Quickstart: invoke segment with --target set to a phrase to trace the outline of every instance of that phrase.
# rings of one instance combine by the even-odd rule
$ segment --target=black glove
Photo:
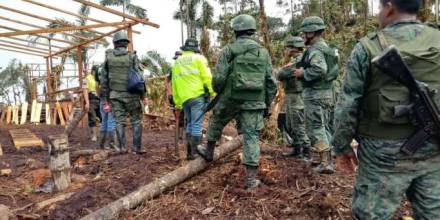
[[[264,112],[263,117],[267,119],[268,118],[270,117],[272,113],[270,109],[266,108],[265,110],[264,108]]]
[[[173,107],[175,106],[174,99],[173,101],[173,96],[171,95],[169,95],[167,96],[169,104]]]

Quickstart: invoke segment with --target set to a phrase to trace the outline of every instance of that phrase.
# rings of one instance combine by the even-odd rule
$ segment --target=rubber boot
[[[96,127],[92,127],[91,130],[92,134],[91,141],[96,142],[98,137],[97,138],[98,134],[98,129],[100,128]]]
[[[321,162],[321,157],[322,157],[320,152],[315,151],[311,151],[311,166],[314,167],[318,166]]]
[[[118,149],[119,149],[118,151],[122,153],[126,153],[127,151],[126,145],[125,132],[125,127],[121,125],[117,125],[116,127],[116,131],[118,138],[118,144],[119,142]]]
[[[300,158],[301,156],[301,148],[299,147],[293,147],[292,145],[292,151],[288,152],[284,152],[282,155],[287,157],[291,157]]]
[[[187,153],[187,160],[194,160],[196,158],[197,152],[197,148],[201,141],[201,136],[191,136],[190,146]]]
[[[192,135],[191,137],[190,133],[186,133],[186,146],[187,156],[187,160],[191,160],[190,158],[191,154],[190,156],[191,148],[191,141]]]
[[[209,162],[213,161],[214,151],[215,146],[216,142],[214,141],[208,141],[207,146],[206,148],[202,146],[201,145],[197,146],[197,150],[198,154],[208,162]]]
[[[100,131],[100,134],[98,138],[98,143],[100,148],[103,149],[105,148],[105,144],[107,137],[107,132],[103,131]]]
[[[111,133],[110,138],[110,146],[111,146],[118,152],[120,152],[121,148],[120,150],[120,145],[119,138],[117,134],[117,131],[115,130],[111,132],[109,133]]]
[[[256,166],[250,166],[246,165],[246,180],[245,185],[247,189],[252,189],[257,187],[260,185],[261,181],[256,178],[258,170],[258,167]]]
[[[321,153],[322,157],[321,162],[318,166],[314,168],[314,172],[315,171],[322,174],[333,174],[334,172],[334,167],[332,162],[331,153],[330,151],[326,151]]]
[[[144,154],[147,152],[143,149],[142,148],[142,123],[141,125],[140,123],[133,126],[133,151],[137,154]]]
[[[303,158],[305,162],[310,163],[312,160],[310,150],[310,146],[305,146],[303,149],[302,154],[303,152]]]
[[[104,144],[103,148],[106,150],[110,150],[112,145],[113,135],[113,133],[111,132],[106,132],[105,137]]]

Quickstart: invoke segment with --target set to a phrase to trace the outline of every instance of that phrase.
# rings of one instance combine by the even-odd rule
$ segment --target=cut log
[[[159,195],[169,188],[174,186],[184,181],[208,167],[209,163],[207,163],[200,157],[191,161],[183,166],[171,172],[149,184],[144,186],[142,186],[135,191],[113,202],[82,218],[82,220],[103,220],[116,218],[121,210],[134,208],[146,200],[151,199]],[[242,145],[242,137],[238,137],[216,148],[214,159],[214,161],[230,153],[238,148]]]
[[[63,194],[47,200],[45,200],[36,204],[35,209],[36,207],[36,211],[43,209],[46,207],[58,202],[63,201],[71,197],[74,193],[73,192],[69,193]]]
[[[13,106],[12,121],[14,124],[18,125],[19,123],[19,107],[17,106]]]
[[[62,191],[68,188],[71,182],[71,172],[69,152],[68,143],[68,139],[66,135],[62,134],[63,135],[55,135],[49,136],[49,156],[50,158],[49,163],[49,167],[51,171],[55,186],[56,191]]]

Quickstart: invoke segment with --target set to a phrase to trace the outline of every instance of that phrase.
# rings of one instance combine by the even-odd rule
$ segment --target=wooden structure
[[[50,135],[49,138],[49,167],[54,181],[55,189],[58,191],[62,191],[68,188],[71,182],[71,171],[69,151],[68,144],[68,139],[66,135]]]
[[[51,86],[53,67],[53,58],[60,57],[64,55],[68,52],[76,51],[77,75],[79,83],[79,88],[73,88],[72,91],[80,93],[82,89],[83,79],[84,65],[82,61],[82,52],[88,45],[111,35],[121,30],[126,30],[131,43],[129,45],[129,51],[133,50],[132,35],[141,33],[132,29],[134,25],[141,24],[159,28],[159,25],[149,21],[149,19],[144,19],[138,18],[108,7],[103,6],[88,0],[70,0],[72,1],[109,14],[120,17],[120,21],[104,21],[90,17],[85,16],[60,8],[51,5],[48,0],[44,3],[40,0],[20,0],[25,3],[37,8],[44,8],[44,10],[84,19],[93,23],[84,25],[68,25],[58,28],[47,28],[17,19],[13,16],[0,15],[1,20],[29,27],[34,29],[23,30],[3,25],[0,25],[0,28],[7,31],[0,31],[0,50],[16,52],[36,56],[44,57],[46,62],[46,102],[53,102],[58,91]],[[59,22],[55,19],[49,18],[43,15],[36,14],[11,7],[6,2],[0,3],[0,9],[36,20],[54,23]],[[75,39],[75,41],[70,41],[65,39],[55,38],[51,34],[62,33]],[[29,36],[37,36],[46,40],[48,42],[33,42],[28,39]],[[80,31],[78,30],[94,33],[89,37],[72,33],[72,31]],[[104,32],[96,30],[104,27],[113,29],[108,32]]]
[[[42,147],[44,146],[44,142],[34,134],[30,131],[27,129],[13,129],[9,131],[9,132],[14,144],[14,146],[18,149],[25,147]]]

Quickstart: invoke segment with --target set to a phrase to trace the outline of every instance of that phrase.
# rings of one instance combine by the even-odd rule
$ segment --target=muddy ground
[[[262,187],[251,192],[245,190],[243,186],[245,171],[240,164],[240,150],[214,163],[206,171],[174,188],[157,198],[146,202],[136,209],[122,212],[118,219],[351,219],[350,204],[354,177],[337,173],[331,176],[315,174],[302,160],[281,157],[282,149],[278,146],[264,144],[262,148],[262,163],[259,175],[263,183]],[[107,157],[93,156],[76,156],[72,158],[73,183],[67,192],[74,192],[73,196],[66,200],[37,211],[35,204],[64,193],[54,193],[34,192],[38,189],[50,183],[50,173],[48,173],[48,155],[47,148],[28,148],[16,151],[7,131],[18,126],[0,126],[0,139],[5,155],[0,158],[0,169],[9,168],[13,170],[10,176],[0,176],[0,204],[4,204],[17,212],[20,218],[37,219],[77,219],[109,203],[150,182],[155,178],[178,167],[179,163],[173,155],[174,133],[172,129],[149,128],[143,131],[143,144],[149,152],[145,155],[124,154],[126,155],[112,154]],[[69,140],[72,153],[82,149],[97,149],[97,144],[89,140],[87,129],[79,128]],[[62,133],[63,127],[40,125],[24,125],[46,142],[48,134]],[[408,214],[408,207],[400,210],[395,219]],[[131,146],[131,138],[128,138],[128,146]],[[127,138],[132,134],[129,130]]]

